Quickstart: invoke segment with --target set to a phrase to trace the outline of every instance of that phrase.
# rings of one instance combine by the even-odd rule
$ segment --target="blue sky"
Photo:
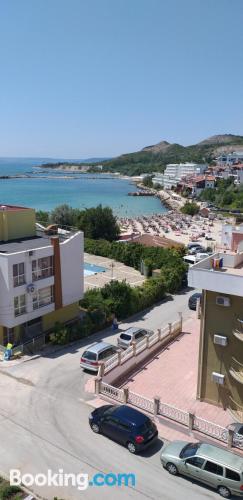
[[[140,149],[163,139],[185,145],[194,143],[216,133],[243,133],[243,0],[0,0],[0,156],[42,156],[76,158],[111,156]]]

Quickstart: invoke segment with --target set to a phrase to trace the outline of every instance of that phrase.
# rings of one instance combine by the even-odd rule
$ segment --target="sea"
[[[61,204],[67,204],[75,208],[84,209],[102,204],[104,206],[110,206],[118,217],[133,217],[165,212],[167,211],[166,207],[162,204],[158,198],[152,197],[140,197],[128,196],[129,192],[138,190],[135,185],[130,179],[125,179],[110,175],[104,174],[78,173],[67,171],[48,169],[42,169],[40,165],[54,160],[39,158],[0,158],[0,176],[15,175],[28,175],[28,177],[22,178],[0,179],[0,204],[5,204],[20,205],[34,208],[49,211]]]

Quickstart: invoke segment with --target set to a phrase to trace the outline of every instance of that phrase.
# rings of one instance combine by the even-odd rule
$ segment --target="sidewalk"
[[[196,396],[199,346],[199,335],[200,321],[195,318],[186,321],[183,326],[184,333],[168,346],[134,374],[129,377],[123,385],[123,387],[128,387],[131,391],[151,399],[155,396],[159,396],[162,402],[174,406],[179,409],[193,413],[202,418],[224,427],[233,422],[231,415],[226,411],[219,407],[203,402],[197,401]]]

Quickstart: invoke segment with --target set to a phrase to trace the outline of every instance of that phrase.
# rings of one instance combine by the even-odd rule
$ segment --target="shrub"
[[[12,498],[13,496],[22,491],[21,488],[15,485],[11,485],[13,486],[6,486],[3,490],[1,495],[1,499],[3,500],[7,500]]]

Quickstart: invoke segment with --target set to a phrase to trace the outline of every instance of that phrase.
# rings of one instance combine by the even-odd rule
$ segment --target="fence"
[[[116,367],[122,365],[129,359],[133,357],[150,348],[156,344],[163,343],[165,339],[168,339],[181,332],[182,328],[182,316],[179,320],[169,324],[161,330],[161,329],[151,335],[147,335],[143,340],[136,344],[135,343],[123,351],[119,352],[107,360],[103,365],[102,369],[104,374],[106,374]]]
[[[127,388],[119,389],[103,382],[98,379],[96,381],[97,386],[95,391],[98,393],[107,396],[112,399],[121,403],[127,403],[155,416],[162,416],[179,423],[186,427],[190,430],[194,430],[227,444],[229,448],[235,447],[243,450],[243,436],[233,432],[233,430],[222,427],[212,422],[203,419],[193,414],[164,403],[157,397],[150,399],[131,391]]]
[[[19,356],[25,354],[33,354],[37,351],[41,349],[45,344],[45,334],[41,334],[28,341],[18,345],[18,346],[12,348],[12,356]],[[5,347],[0,345],[0,357],[4,358]]]

